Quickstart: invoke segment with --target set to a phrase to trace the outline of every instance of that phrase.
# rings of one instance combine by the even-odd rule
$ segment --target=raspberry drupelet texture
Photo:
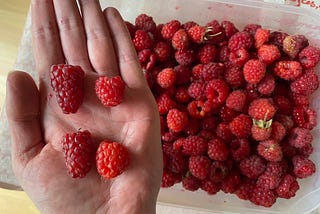
[[[242,174],[251,179],[256,179],[264,172],[266,168],[266,164],[264,159],[261,157],[257,155],[254,154],[240,161],[239,167]]]
[[[274,106],[269,99],[265,98],[259,98],[250,103],[248,111],[248,113],[253,119],[258,120],[262,120],[267,121],[273,118],[274,114],[275,114],[276,110]]]
[[[280,61],[276,63],[274,69],[274,74],[279,77],[285,80],[293,80],[300,76],[301,75],[303,70],[301,64],[297,61]]]
[[[212,160],[221,161],[226,161],[229,155],[229,150],[227,144],[222,139],[218,138],[214,138],[208,142],[208,155]]]
[[[188,123],[188,115],[186,112],[178,110],[179,109],[170,109],[167,115],[167,124],[168,128],[174,132],[179,132],[183,130],[186,126]]]
[[[119,105],[122,101],[124,96],[125,87],[125,83],[124,82],[120,76],[116,76],[111,78],[105,76],[101,76],[96,80],[95,87],[95,91],[97,96],[105,107],[111,107]]]
[[[240,32],[238,32],[231,36],[228,42],[228,48],[232,51],[242,48],[243,48],[247,50],[253,45],[253,40],[252,36],[248,33],[244,31]]]
[[[244,64],[243,71],[244,79],[249,83],[256,84],[260,82],[263,78],[265,76],[266,70],[266,66],[263,62],[259,60],[251,59]]]
[[[309,159],[305,157],[300,155],[297,155],[293,157],[292,156],[293,172],[297,178],[305,178],[310,176],[314,174],[316,169],[315,163]]]
[[[182,152],[183,154],[192,156],[203,155],[207,152],[207,148],[208,144],[206,140],[202,137],[197,135],[191,135],[184,139],[183,141],[182,148],[183,146]]]
[[[192,175],[197,178],[201,180],[203,180],[208,176],[210,169],[211,162],[208,157],[204,156],[191,156],[189,159],[189,169]]]

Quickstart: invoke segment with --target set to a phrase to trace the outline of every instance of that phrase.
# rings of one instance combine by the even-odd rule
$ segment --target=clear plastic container
[[[292,34],[302,34],[307,36],[311,44],[320,47],[320,15],[313,10],[309,10],[292,6],[268,3],[262,1],[236,0],[148,0],[110,0],[106,1],[101,1],[102,7],[111,6],[116,7],[121,13],[126,20],[133,22],[136,16],[142,13],[146,13],[152,16],[157,23],[164,23],[176,18],[182,22],[193,20],[200,24],[204,24],[214,19],[221,20],[230,20],[240,29],[245,25],[249,23],[256,23],[261,25],[265,28],[273,30],[280,30]],[[316,164],[318,169],[315,175],[307,179],[299,180],[300,188],[295,198],[289,200],[277,199],[277,203],[270,208],[259,207],[254,205],[249,202],[238,199],[235,195],[225,194],[221,192],[213,196],[207,195],[204,191],[191,192],[183,190],[181,185],[176,185],[172,188],[166,189],[161,189],[158,201],[173,206],[189,207],[194,209],[205,210],[217,213],[239,213],[252,214],[250,213],[299,214],[308,213],[320,206],[320,154],[319,131],[320,124],[313,130],[314,140],[313,144],[315,150],[311,158]],[[320,100],[315,98],[320,97],[320,88],[314,95],[312,107],[319,112]],[[320,121],[320,112],[318,115],[318,121]]]

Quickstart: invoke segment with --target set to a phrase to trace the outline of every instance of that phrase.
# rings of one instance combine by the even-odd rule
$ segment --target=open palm
[[[7,87],[7,113],[9,121],[13,145],[12,150],[13,169],[23,188],[42,212],[47,213],[150,213],[155,212],[155,205],[160,183],[162,169],[159,118],[155,102],[142,73],[124,23],[116,9],[108,8],[102,13],[98,1],[80,1],[81,16],[75,1],[57,0],[52,1],[34,0],[31,5],[32,13],[33,43],[36,65],[39,76],[39,87],[37,87],[32,78],[24,72],[14,72],[9,75]],[[107,181],[101,178],[94,166],[84,179],[73,179],[68,175],[62,151],[61,138],[68,132],[74,132],[80,128],[84,130],[89,130],[97,144],[106,138],[122,143],[128,148],[131,158],[129,168],[117,178]],[[63,114],[50,87],[49,70],[52,64],[66,63],[80,65],[86,73],[85,82],[85,94],[84,101],[76,114]],[[126,84],[126,88],[123,102],[115,107],[107,108],[102,105],[95,94],[94,89],[95,80],[102,75],[110,76],[121,75]]]

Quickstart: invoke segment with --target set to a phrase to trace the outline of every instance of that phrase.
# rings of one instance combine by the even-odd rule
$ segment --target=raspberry
[[[156,60],[156,55],[149,49],[144,49],[138,52],[138,59],[140,63],[141,67],[147,71],[149,71],[155,66]]]
[[[158,110],[160,114],[166,114],[170,109],[175,108],[177,104],[175,102],[170,96],[168,93],[164,93],[162,94],[158,97],[156,101],[157,101]]]
[[[262,28],[258,28],[255,33],[254,36],[255,43],[255,47],[258,49],[259,48],[263,45],[268,42],[270,35],[270,31],[266,29]]]
[[[243,86],[245,82],[242,70],[241,69],[239,66],[228,66],[225,72],[224,77],[225,80],[231,87],[236,88]]]
[[[243,138],[241,139],[235,139],[231,141],[230,146],[231,155],[234,160],[239,161],[249,156],[250,152],[250,143],[247,139]]]
[[[64,114],[75,113],[81,105],[83,101],[84,95],[84,72],[80,66],[75,66],[63,64],[57,65],[51,65],[50,76],[51,86],[56,95],[57,101]]]
[[[232,109],[227,107],[228,106],[225,106],[221,107],[219,114],[220,118],[223,122],[227,122],[228,123],[232,121],[238,114],[238,112],[237,112]]]
[[[151,16],[149,16],[146,14],[141,14],[137,16],[135,20],[135,27],[138,29],[145,30],[143,31],[150,32],[154,32],[156,28],[156,24]]]
[[[192,67],[192,81],[200,80],[202,77],[202,72],[204,65],[202,64],[198,64]]]
[[[239,31],[232,22],[225,20],[221,22],[221,25],[224,30],[224,32],[227,38],[229,38],[233,35]]]
[[[295,147],[296,148],[301,148],[311,144],[313,140],[313,136],[311,134],[309,129],[307,129],[296,127],[291,130],[289,137],[289,144]]]
[[[179,30],[175,32],[173,36],[171,41],[172,43],[172,47],[176,49],[187,49],[189,45],[189,38],[186,30],[184,29],[179,29]]]
[[[282,159],[283,155],[280,145],[275,141],[273,140],[260,141],[257,148],[258,154],[265,158],[266,160],[271,161],[279,161]]]
[[[283,41],[288,35],[287,33],[276,31],[275,31],[271,33],[270,36],[269,40],[270,44],[271,44],[275,45],[281,49],[282,49],[283,45]]]
[[[298,94],[309,95],[313,93],[319,86],[319,82],[317,74],[312,70],[307,70],[304,74],[291,83],[290,88],[292,92]]]
[[[292,96],[290,97],[292,100],[294,105],[297,106],[309,107],[309,96],[307,95],[299,94],[291,93],[290,95]]]
[[[252,36],[248,33],[244,31],[242,32],[238,32],[231,36],[228,42],[228,48],[232,51],[237,50],[241,48],[243,48],[247,50],[250,49],[253,44],[253,40]]]
[[[94,154],[94,145],[89,131],[85,130],[86,131],[78,131],[74,133],[68,133],[63,137],[62,142],[63,151],[68,172],[69,175],[74,178],[81,178],[85,177],[88,172],[90,171],[92,163],[92,159]]]
[[[245,200],[249,200],[251,198],[252,190],[254,189],[255,185],[254,186],[253,182],[245,182],[243,183],[239,186],[239,187],[234,193],[241,199]]]
[[[313,68],[317,65],[320,60],[320,51],[318,48],[311,46],[307,46],[306,48],[302,49],[300,53],[299,54],[299,61],[302,65],[304,68],[308,69]]]
[[[189,159],[189,169],[192,175],[197,178],[201,180],[203,180],[208,176],[210,169],[211,161],[205,156],[191,156]]]
[[[267,174],[274,175],[274,174],[279,176],[280,177],[284,174],[286,173],[287,169],[288,165],[287,167],[287,162],[283,160],[279,162],[268,162],[266,168],[265,172],[263,173]]]
[[[200,62],[200,63],[205,64],[214,61],[217,55],[217,49],[214,45],[208,44],[205,45],[201,47],[200,48],[197,53],[197,57]]]
[[[175,96],[176,101],[180,103],[185,103],[189,102],[191,98],[188,93],[188,88],[186,87],[182,87],[184,86],[177,88],[177,90]]]
[[[209,81],[213,79],[222,77],[225,69],[224,65],[222,63],[218,63],[210,62],[208,63],[203,65],[202,72],[202,79],[206,81]]]
[[[205,191],[207,194],[212,195],[213,195],[219,192],[220,190],[220,184],[215,182],[208,179],[207,179],[203,181],[202,181],[201,185],[201,189]]]
[[[264,174],[260,175],[256,182],[257,186],[262,187],[264,189],[276,189],[278,186],[281,180],[281,177],[279,175],[275,174],[262,173]]]
[[[190,67],[181,65],[178,65],[174,67],[174,70],[176,74],[176,83],[174,84],[179,85],[184,85],[189,84],[191,75],[191,71]]]
[[[221,184],[221,190],[225,193],[234,193],[237,189],[238,187],[241,183],[241,179],[240,174],[236,171],[232,171],[224,178]]]
[[[307,145],[301,148],[298,148],[297,150],[297,154],[307,157],[308,157],[312,154],[314,149],[312,145],[313,144],[307,144]]]
[[[269,99],[265,98],[260,98],[251,102],[249,106],[248,113],[253,119],[258,120],[268,121],[268,120],[272,119],[276,111],[275,107],[274,106]]]
[[[213,161],[211,165],[210,170],[209,179],[215,182],[219,182],[223,181],[224,178],[228,175],[229,171],[229,169],[226,163],[221,161]]]
[[[288,199],[294,197],[296,193],[299,189],[300,188],[298,183],[296,179],[292,175],[288,174],[286,174],[282,179],[276,190],[277,195],[278,197]]]
[[[206,113],[210,111],[210,106],[209,106],[205,104],[208,104],[200,100],[195,100],[193,101],[192,101],[188,104],[187,109],[190,116],[194,118],[203,118],[206,114]]]
[[[182,28],[183,28],[188,31],[191,27],[198,25],[196,22],[192,21],[187,21],[189,22],[186,22],[182,24]]]
[[[224,80],[220,79],[211,79],[207,84],[205,88],[205,94],[208,99],[212,101],[212,103],[217,104],[222,104],[226,100],[229,93],[229,88],[227,84]]]
[[[266,65],[262,62],[259,60],[251,59],[244,64],[243,71],[244,79],[249,83],[256,84],[260,82],[263,78],[265,76],[266,70]]]
[[[107,107],[110,107],[119,105],[122,101],[124,96],[125,84],[121,77],[120,76],[116,76],[111,78],[105,76],[101,76],[96,80],[95,87],[95,91],[102,104]]]
[[[181,26],[181,23],[177,20],[171,20],[171,21],[165,24],[164,25],[161,31],[161,34],[164,39],[168,39],[168,40],[172,39],[172,38],[175,33],[175,32],[179,30]]]
[[[220,49],[218,53],[218,57],[219,61],[224,63],[229,61],[229,59],[230,51],[227,45],[223,45],[225,46],[220,47]]]
[[[266,167],[265,160],[261,157],[257,155],[254,154],[240,161],[239,167],[242,174],[251,179],[256,179],[264,172]]]
[[[233,109],[233,110],[241,112],[243,109],[246,103],[246,93],[242,90],[236,90],[232,92],[231,92],[227,98],[226,101],[226,106],[229,108]]]
[[[286,36],[283,41],[283,51],[287,54],[293,59],[297,57],[300,51],[304,48],[309,45],[309,43],[306,37],[302,35],[288,35],[290,36]]]
[[[174,85],[174,84],[176,80],[176,74],[173,68],[165,68],[159,72],[157,76],[157,83],[163,88],[169,88]]]
[[[274,119],[283,125],[287,133],[294,125],[294,124],[293,120],[289,116],[281,114],[276,114],[275,118]]]
[[[230,51],[229,60],[230,62],[235,65],[240,66],[244,65],[248,60],[249,58],[249,54],[246,49],[242,48],[235,50],[231,52]]]
[[[294,122],[298,127],[305,128],[311,130],[317,125],[317,116],[316,111],[313,110],[309,108],[299,107],[297,107],[293,109],[293,114],[292,112]]]
[[[217,138],[210,140],[208,143],[208,155],[212,160],[223,161],[227,160],[229,154],[229,150],[227,145],[223,140],[219,138]]]
[[[300,63],[296,61],[280,61],[276,63],[274,69],[274,75],[286,80],[294,80],[302,74],[302,67]]]
[[[284,138],[286,134],[286,130],[284,126],[280,123],[276,121],[274,121],[273,123],[272,121],[271,130],[272,128],[271,133],[271,139],[275,140],[276,142],[280,142]]]
[[[179,174],[183,174],[186,173],[187,169],[187,162],[183,155],[180,152],[172,151],[168,153],[166,153],[167,157],[167,169],[171,171],[172,172]]]
[[[170,109],[167,115],[167,122],[168,128],[174,132],[179,132],[183,130],[186,126],[188,122],[188,116],[186,112],[180,111],[177,109]]]
[[[191,175],[188,176],[184,178],[183,178],[182,182],[182,186],[187,190],[191,191],[195,191],[199,189],[201,185],[201,184],[200,180]]]
[[[274,95],[273,100],[273,102],[275,106],[277,109],[277,113],[284,114],[291,114],[293,109],[293,105],[289,99],[287,97],[279,95]]]
[[[159,41],[154,45],[153,52],[155,53],[157,60],[158,61],[162,62],[166,61],[170,59],[172,50],[171,51],[171,46],[165,42],[161,41]]]
[[[116,142],[108,141],[110,140],[105,140],[100,143],[100,144],[97,150],[96,155],[96,160],[97,170],[98,172],[103,178],[108,179],[114,178],[123,173],[128,166],[129,164],[129,159],[130,159],[128,150],[121,144]]]
[[[205,85],[204,82],[200,81],[195,81],[190,84],[188,88],[188,92],[189,96],[196,100],[201,100],[205,97],[204,94],[204,89]]]
[[[300,155],[297,155],[292,158],[293,168],[293,172],[297,178],[305,178],[310,176],[314,174],[316,169],[316,167],[314,163],[310,160],[307,158]]]
[[[226,142],[231,141],[234,137],[234,136],[231,131],[228,123],[224,122],[223,122],[219,124],[218,125],[216,131],[217,136],[226,141]]]
[[[227,42],[225,33],[224,29],[219,23],[217,20],[212,20],[206,24],[206,26],[210,31],[208,41],[209,42],[216,45],[220,45],[225,43]]]
[[[195,60],[195,54],[193,50],[189,49],[190,50],[186,49],[180,49],[175,52],[175,60],[179,63],[177,64],[188,66],[192,64]]]
[[[263,62],[268,65],[274,62],[281,57],[281,54],[277,46],[275,45],[265,45],[267,44],[260,46],[260,48],[258,50],[258,58]]]
[[[207,27],[196,25],[195,25],[188,30],[188,34],[192,41],[199,44],[209,41],[216,36],[220,35],[221,33],[222,32],[216,33],[209,27]]]
[[[247,115],[243,114],[240,114],[240,115],[236,117],[230,122],[229,126],[232,133],[239,138],[246,138],[250,136],[251,132],[252,122],[251,118]]]
[[[261,25],[255,24],[248,24],[244,27],[243,31],[244,31],[250,34],[251,35],[255,35],[256,32],[260,27],[261,29]]]
[[[173,186],[177,181],[177,180],[178,175],[177,174],[172,172],[168,170],[164,170],[162,175],[161,186],[163,188],[167,188]]]
[[[194,156],[201,155],[205,154],[207,150],[207,143],[205,139],[200,136],[196,135],[197,136],[188,136],[183,142],[183,148],[182,153],[186,155]]]
[[[267,140],[270,136],[271,135],[271,131],[272,131],[270,127],[268,128],[264,127],[260,127],[256,125],[253,125],[251,129],[252,138],[257,141],[262,141]]]
[[[259,82],[257,87],[258,91],[261,95],[269,95],[273,93],[275,88],[275,80],[274,76],[270,74],[266,74],[264,78]]]
[[[276,201],[276,195],[274,192],[274,191],[262,188],[262,187],[257,186],[253,189],[252,194],[250,200],[254,204],[266,207],[271,207]]]
[[[153,44],[153,41],[149,34],[146,31],[142,30],[137,30],[135,33],[133,40],[132,39],[135,49],[138,51],[140,51],[144,49],[151,49]]]

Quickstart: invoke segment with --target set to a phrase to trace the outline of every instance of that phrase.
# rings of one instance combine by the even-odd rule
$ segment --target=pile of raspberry
[[[164,168],[161,187],[170,187],[180,182],[186,190],[194,191],[198,190],[213,195],[220,191],[237,195],[240,199],[248,200],[257,205],[271,207],[278,197],[288,199],[294,197],[299,188],[298,180],[312,176],[315,172],[315,163],[310,159],[313,149],[311,132],[317,124],[316,111],[309,105],[311,96],[319,86],[319,79],[314,69],[320,60],[320,50],[310,44],[305,35],[292,35],[279,31],[272,31],[257,24],[249,24],[240,30],[231,22],[213,20],[204,25],[191,21],[184,23],[174,20],[161,24],[156,24],[152,17],[146,14],[141,14],[135,18],[135,23],[125,22],[130,34],[146,79],[156,99],[160,116]]]

